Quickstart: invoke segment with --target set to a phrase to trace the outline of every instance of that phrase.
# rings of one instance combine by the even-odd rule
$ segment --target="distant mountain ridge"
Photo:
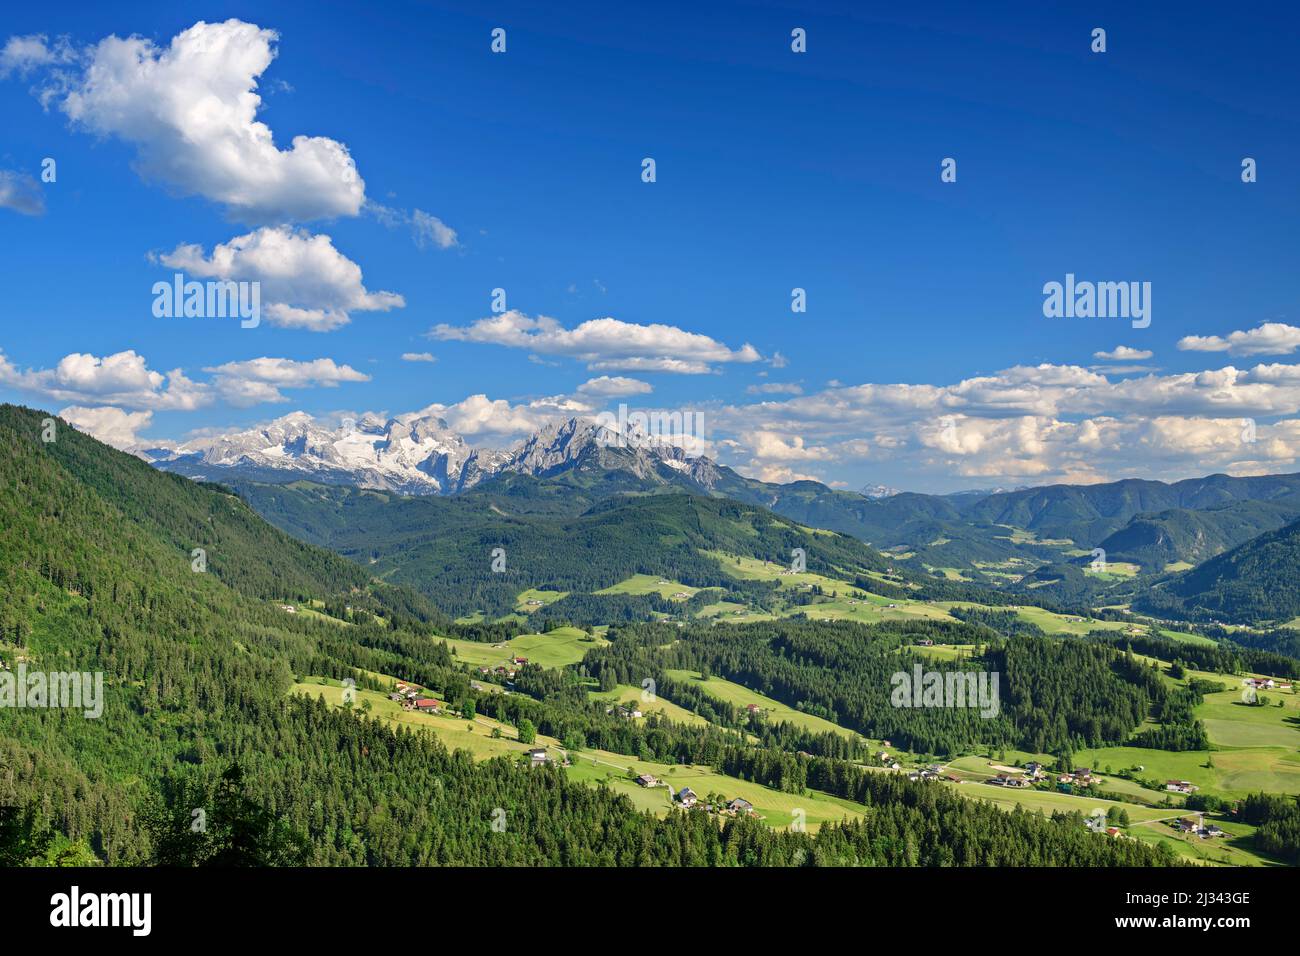
[[[297,412],[279,418],[264,426],[219,436],[195,439],[172,448],[144,448],[136,452],[159,468],[193,477],[237,478],[278,482],[306,478],[328,484],[347,484],[415,494],[455,493],[471,487],[505,463],[504,453],[473,448],[440,417],[418,413],[386,419],[367,416],[338,428],[328,428],[306,413]]]
[[[1240,501],[1290,500],[1300,504],[1300,475],[1277,475],[1241,478],[1218,474],[1171,483],[1139,479],[1127,479],[1098,485],[1052,485],[984,497],[963,510],[967,519],[1013,526],[1036,532],[1040,537],[1069,538],[1081,545],[1095,543],[1115,532],[1139,514],[1153,514],[1173,509],[1208,510]]]
[[[420,412],[384,419],[371,415],[332,429],[303,412],[294,412],[264,426],[219,436],[199,438],[173,447],[140,448],[136,453],[161,469],[194,477],[283,483],[301,479],[416,495],[459,494],[498,474],[517,473],[543,477],[571,469],[622,470],[642,480],[672,482],[677,475],[704,489],[716,479],[716,465],[708,458],[687,456],[680,448],[632,432],[621,437],[594,420],[574,418],[552,422],[507,450],[473,447],[439,416]]]
[[[263,427],[136,452],[161,469],[215,481],[285,484],[299,479],[421,496],[474,493],[510,497],[516,510],[576,515],[613,494],[685,491],[764,507],[802,524],[843,533],[933,567],[959,567],[1017,559],[1058,562],[1063,548],[1105,548],[1111,560],[1131,561],[1154,573],[1176,562],[1197,563],[1300,516],[1300,474],[1236,478],[1221,474],[1171,483],[1136,478],[1096,485],[1052,485],[1007,491],[994,489],[933,496],[874,485],[851,493],[809,479],[780,484],[746,477],[711,459],[641,435],[613,435],[608,426],[584,417],[553,421],[507,449],[473,447],[441,417],[427,410],[385,419],[370,415],[339,429],[326,426],[302,412],[287,415]]]

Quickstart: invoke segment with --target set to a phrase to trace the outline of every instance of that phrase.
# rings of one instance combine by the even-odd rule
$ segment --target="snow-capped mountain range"
[[[263,426],[229,434],[195,439],[172,447],[139,448],[136,453],[160,468],[193,477],[215,480],[231,477],[280,483],[300,478],[412,494],[455,494],[469,489],[487,479],[508,472],[542,477],[575,467],[624,471],[644,480],[685,478],[710,489],[717,480],[717,467],[709,458],[688,456],[682,449],[633,432],[620,436],[616,429],[591,419],[573,418],[552,422],[508,449],[474,448],[437,416],[420,412],[386,419],[371,415],[334,427],[320,423],[308,413],[294,412]]]

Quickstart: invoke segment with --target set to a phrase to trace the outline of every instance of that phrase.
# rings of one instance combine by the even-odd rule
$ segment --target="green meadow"
[[[661,697],[657,697],[651,701],[644,701],[642,688],[626,685],[618,685],[612,690],[603,692],[594,690],[589,693],[589,699],[610,704],[620,704],[639,711],[644,715],[660,715],[675,722],[708,727],[709,722],[693,712]]]
[[[705,692],[716,699],[744,708],[752,704],[761,709],[763,718],[772,723],[788,722],[802,728],[819,733],[830,732],[853,738],[859,736],[852,732],[820,717],[804,713],[733,682],[714,676],[702,681],[698,672],[687,670],[668,670],[666,675],[680,681],[691,681],[701,686]]]
[[[688,785],[703,799],[711,793],[721,793],[727,798],[741,797],[752,803],[761,821],[775,828],[787,828],[800,819],[812,831],[823,823],[863,817],[866,808],[847,800],[815,792],[799,795],[786,793],[720,773],[707,766],[659,764],[601,750],[565,751],[555,739],[539,734],[533,744],[518,743],[515,728],[483,716],[476,717],[472,726],[460,716],[410,712],[380,693],[358,688],[353,706],[362,711],[368,703],[370,714],[395,725],[435,734],[450,750],[464,750],[477,760],[500,756],[518,756],[535,747],[545,747],[557,762],[567,756],[573,763],[565,772],[575,781],[608,787],[629,797],[637,807],[661,815],[674,812],[666,787],[644,789],[631,778],[647,772],[670,784],[675,792]],[[342,706],[342,683],[331,678],[308,677],[293,686],[291,692],[324,698],[329,705]],[[622,699],[618,691],[639,696],[639,688],[624,687],[611,694]],[[673,706],[661,700],[657,702],[667,713]],[[492,738],[493,729],[501,730],[501,738]]]
[[[660,815],[674,812],[667,787],[644,788],[631,779],[636,775],[648,773],[671,786],[674,792],[689,786],[702,800],[712,793],[719,793],[728,799],[739,797],[752,803],[759,819],[776,829],[786,829],[799,820],[812,832],[824,823],[862,818],[866,808],[852,802],[814,791],[803,794],[787,793],[719,773],[704,765],[672,765],[653,763],[603,751],[583,751],[569,753],[573,764],[565,771],[572,779],[591,784],[603,784],[630,797],[638,807]]]
[[[472,727],[462,716],[447,714],[429,714],[403,710],[398,702],[391,701],[383,694],[357,687],[354,708],[363,711],[368,702],[371,715],[406,729],[432,732],[451,750],[466,750],[476,759],[522,754],[533,746],[559,746],[557,741],[539,734],[534,744],[519,743],[516,728],[483,716],[476,716]],[[293,686],[291,692],[324,698],[329,705],[342,706],[343,688],[337,680],[320,677],[308,677]],[[500,730],[502,737],[493,739],[492,735],[494,729]]]
[[[516,599],[516,612],[527,614],[532,613],[550,604],[567,596],[569,592],[530,588],[520,593]]]
[[[593,593],[605,595],[614,595],[618,594],[639,595],[657,594],[666,599],[685,600],[702,590],[681,583],[654,575],[638,574],[607,588]],[[686,598],[677,598],[677,594],[685,594]]]
[[[609,643],[601,636],[592,637],[580,629],[566,626],[541,634],[521,635],[511,640],[495,644],[448,638],[437,638],[450,646],[458,660],[473,667],[507,665],[516,656],[526,658],[544,668],[558,668],[579,662],[590,648]]]

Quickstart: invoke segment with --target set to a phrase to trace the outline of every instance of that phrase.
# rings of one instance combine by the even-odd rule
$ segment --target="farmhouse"
[[[753,805],[742,798],[735,798],[727,804],[727,809],[734,813],[753,813]]]
[[[542,765],[550,760],[545,748],[534,748],[526,751],[532,766]]]
[[[404,710],[435,713],[440,709],[441,703],[434,699],[421,697],[418,695],[413,695],[404,700],[402,705]]]
[[[680,805],[687,808],[693,807],[698,802],[698,798],[694,791],[688,787],[684,787],[676,794],[675,798]]]
[[[1169,780],[1166,784],[1166,791],[1185,793],[1191,793],[1196,791],[1200,788],[1188,781],[1180,780]]]
[[[656,777],[650,774],[646,773],[637,776],[636,781],[640,786],[649,788],[657,786],[659,782]]]

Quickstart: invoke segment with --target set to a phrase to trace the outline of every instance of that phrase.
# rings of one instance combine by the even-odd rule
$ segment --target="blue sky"
[[[0,229],[8,318],[0,331],[0,398],[56,410],[122,446],[256,424],[298,409],[320,416],[367,410],[396,414],[439,405],[469,440],[502,445],[545,416],[618,404],[705,410],[713,424],[708,452],[748,473],[778,480],[808,475],[853,489],[872,481],[924,490],[1106,478],[1293,471],[1300,448],[1300,305],[1295,287],[1300,136],[1294,106],[1294,12],[1097,3],[1067,10],[1040,4],[930,4],[915,12],[878,4],[658,4],[621,11],[579,2],[559,11],[512,4],[214,4],[65,4],[7,10],[0,68]],[[328,236],[326,253],[285,266],[284,318],[248,330],[227,319],[154,318],[152,284],[177,272],[160,259],[211,262],[214,246],[275,229],[292,245]],[[242,92],[235,56],[139,82],[101,41],[136,36],[153,67],[184,30],[234,19],[247,24],[241,41],[276,52],[254,87],[275,147],[229,169],[218,158],[244,131],[223,114]],[[1151,282],[1152,325],[1142,330],[1119,318],[1045,319],[1042,286],[1069,273],[1088,280]],[[297,136],[328,138],[342,148],[364,184],[364,200],[344,183],[309,189],[286,156]],[[498,286],[520,318],[509,328],[483,324]],[[1138,360],[1097,359],[1121,346],[1153,354]],[[808,312],[791,313],[791,288],[807,289]],[[1258,182],[1241,182],[1242,157],[1258,161]],[[942,158],[957,159],[957,182],[940,182]],[[807,30],[807,53],[790,51],[792,28]],[[57,160],[57,181],[40,183],[43,158]],[[641,182],[642,158],[655,158],[657,182]],[[506,29],[506,53],[489,50],[494,27]],[[1106,52],[1090,51],[1092,28],[1106,29]],[[252,257],[222,277],[254,277]],[[1245,418],[1259,424],[1252,442],[1240,441]],[[537,316],[556,320],[538,339]]]

